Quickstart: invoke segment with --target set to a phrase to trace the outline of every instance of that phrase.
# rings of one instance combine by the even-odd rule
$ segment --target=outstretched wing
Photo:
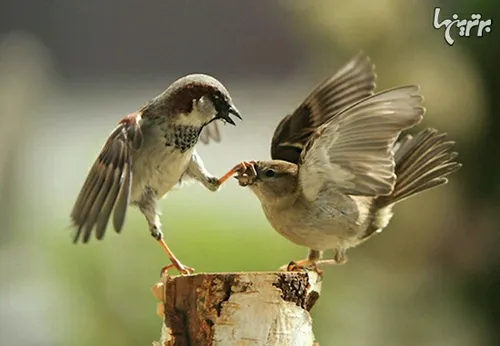
[[[132,150],[138,150],[142,144],[142,132],[139,124],[140,114],[134,113],[124,118],[111,134],[97,159],[91,168],[76,201],[71,214],[72,223],[77,229],[74,238],[76,244],[81,237],[82,242],[88,242],[94,227],[97,240],[103,238],[111,213],[113,213],[113,225],[117,233],[121,231],[129,202],[132,177],[131,165],[132,161]]]
[[[297,164],[301,153],[306,143],[317,128],[334,117],[343,109],[360,100],[372,95],[375,88],[376,75],[374,71],[374,67],[369,58],[360,52],[332,76],[319,85],[293,113],[283,118],[275,130],[271,144],[271,155],[272,159],[284,160]]]
[[[204,127],[201,132],[200,135],[199,139],[203,144],[207,144],[212,140],[215,142],[220,142],[220,131],[218,125],[216,121],[212,121],[212,122],[205,126]]]
[[[421,106],[422,98],[418,93],[418,86],[404,86],[375,94],[345,109],[330,121],[319,128],[312,137],[301,154],[299,165],[299,180],[305,197],[313,201],[325,182],[330,181],[341,192],[351,195],[374,196],[387,195],[393,190],[396,177],[394,171],[395,166],[393,148],[395,141],[402,131],[418,124],[421,120],[425,109]]]

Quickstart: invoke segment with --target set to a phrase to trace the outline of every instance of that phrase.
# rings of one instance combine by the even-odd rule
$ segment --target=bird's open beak
[[[236,125],[234,121],[230,118],[230,114],[232,114],[234,115],[241,120],[242,118],[239,111],[238,112],[237,108],[233,105],[232,104],[226,112],[221,112],[218,114],[218,118],[222,119],[227,122],[235,126]]]

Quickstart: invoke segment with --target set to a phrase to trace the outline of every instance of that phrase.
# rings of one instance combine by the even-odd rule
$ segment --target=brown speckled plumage
[[[205,144],[211,139],[217,141],[221,138],[215,121],[219,119],[234,125],[231,114],[241,118],[224,86],[213,77],[200,74],[195,74],[180,78],[162,93],[135,112],[122,119],[111,134],[94,164],[91,168],[71,212],[71,219],[76,231],[73,242],[88,242],[94,232],[97,239],[103,239],[109,219],[113,214],[113,227],[119,233],[123,227],[128,206],[133,205],[139,208],[146,218],[152,236],[160,242],[175,266],[184,274],[192,270],[182,265],[168,248],[163,240],[157,202],[182,181],[191,179],[199,182],[211,191],[216,191],[222,182],[210,174],[205,168],[201,159],[194,149],[200,136]]]

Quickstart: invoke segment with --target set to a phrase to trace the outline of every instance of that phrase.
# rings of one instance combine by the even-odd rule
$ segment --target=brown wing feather
[[[313,201],[325,182],[330,181],[339,191],[351,195],[372,196],[389,195],[393,190],[395,182],[393,146],[401,132],[416,125],[421,121],[425,110],[421,105],[423,99],[419,93],[417,86],[404,86],[375,94],[345,109],[333,119],[319,128],[306,146],[300,157],[299,167],[299,177],[304,195],[309,199]]]
[[[131,151],[139,149],[142,143],[142,133],[138,121],[139,114],[132,114],[124,119],[115,129],[110,136],[90,171],[77,198],[71,214],[72,223],[77,228],[74,240],[75,244],[81,239],[84,243],[88,242],[94,228],[97,239],[102,239],[112,212],[114,228],[118,233],[122,229],[129,200],[132,176],[131,169]]]
[[[390,195],[377,197],[377,206],[381,208],[401,201],[409,197],[431,188],[447,183],[447,176],[456,171],[462,166],[456,159],[459,154],[453,150],[455,142],[447,139],[447,134],[432,128],[428,128],[423,130],[413,137],[409,136],[407,141],[401,143],[395,152],[395,173],[397,177],[394,190]]]
[[[297,164],[301,153],[306,143],[317,128],[334,117],[343,109],[373,94],[375,87],[376,75],[374,71],[374,67],[369,58],[360,52],[332,76],[319,85],[293,113],[284,117],[278,125],[274,133],[271,145],[271,158],[288,161]]]

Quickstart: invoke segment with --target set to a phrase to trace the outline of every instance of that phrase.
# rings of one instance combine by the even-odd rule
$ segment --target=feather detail
[[[418,124],[421,120],[425,110],[421,106],[422,98],[418,93],[418,86],[404,86],[375,94],[345,109],[335,117],[316,131],[301,154],[299,164],[299,180],[306,198],[313,200],[326,181],[332,182],[339,191],[349,195],[372,196],[387,195],[392,192],[395,182],[393,145],[401,132]]]
[[[96,239],[102,239],[112,212],[113,212],[113,224],[116,231],[121,231],[129,202],[132,177],[131,167],[132,161],[132,150],[140,149],[143,139],[140,125],[141,119],[140,113],[133,113],[124,118],[112,132],[97,159],[91,168],[76,201],[71,214],[72,223],[77,228],[74,240],[75,244],[81,239],[84,243],[88,242],[95,227]]]
[[[369,58],[360,52],[333,75],[318,86],[293,113],[283,118],[274,132],[271,145],[271,158],[277,160],[283,160],[297,164],[302,150],[317,128],[333,118],[341,111],[352,104],[373,94],[375,87],[376,75],[374,71],[374,67]]]

